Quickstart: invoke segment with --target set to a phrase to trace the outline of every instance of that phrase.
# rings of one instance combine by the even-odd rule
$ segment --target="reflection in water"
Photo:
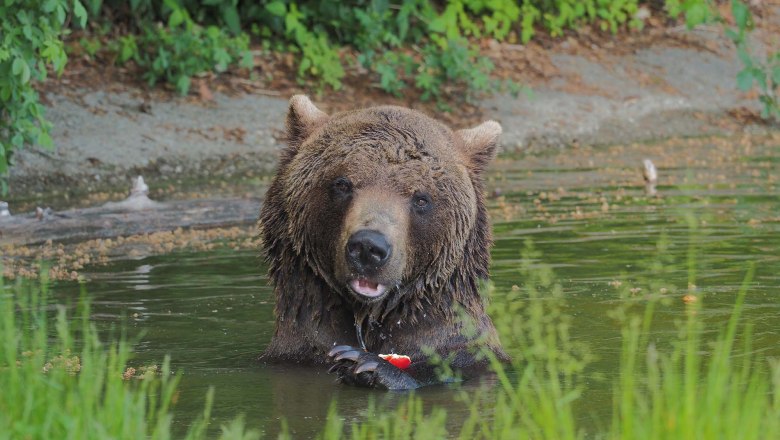
[[[651,336],[660,343],[674,333],[685,307],[681,299],[689,287],[688,251],[695,249],[695,290],[703,305],[701,312],[709,332],[727,319],[748,260],[757,262],[757,274],[746,301],[745,319],[753,324],[754,350],[780,357],[780,332],[776,321],[780,313],[780,224],[777,219],[780,205],[767,188],[735,177],[730,187],[703,184],[662,187],[663,199],[645,197],[641,183],[628,190],[612,187],[608,181],[597,187],[569,185],[565,190],[540,196],[539,181],[554,180],[558,169],[536,170],[531,178],[519,163],[499,171],[503,186],[501,200],[493,200],[495,240],[492,278],[497,287],[494,302],[508,301],[503,294],[523,282],[519,275],[520,248],[529,237],[544,256],[538,263],[552,266],[564,291],[575,337],[588,343],[598,359],[589,369],[591,379],[580,408],[582,420],[605,419],[612,406],[610,387],[619,362],[620,336],[608,313],[618,305],[616,283],[636,284],[636,295],[645,295],[651,284],[668,290],[670,300],[658,309]],[[95,321],[108,331],[122,322],[131,340],[137,341],[133,367],[161,362],[170,353],[173,368],[184,372],[176,412],[182,425],[202,411],[206,389],[215,386],[214,427],[244,412],[250,426],[259,427],[273,438],[283,417],[296,438],[309,438],[321,429],[332,399],[347,423],[367,417],[372,400],[381,411],[405,400],[407,394],[370,391],[336,385],[325,370],[261,365],[254,361],[273,334],[273,299],[260,258],[252,252],[221,251],[120,260],[87,273]],[[426,404],[447,407],[449,420],[455,427],[467,414],[458,396],[473,394],[477,388],[490,389],[490,379],[457,385],[434,387],[418,391]],[[79,286],[62,282],[54,287],[54,300],[77,297]],[[592,169],[570,169],[566,178],[573,183],[592,174]],[[692,232],[684,215],[693,213],[698,227]],[[519,207],[508,219],[502,215],[508,205]],[[672,170],[660,170],[659,182],[663,182]],[[528,192],[526,184],[533,179],[538,190]],[[610,196],[608,209],[603,210],[605,193]],[[687,170],[676,170],[680,182]]]

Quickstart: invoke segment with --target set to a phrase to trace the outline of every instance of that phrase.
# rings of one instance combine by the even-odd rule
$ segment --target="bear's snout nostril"
[[[379,269],[388,261],[392,251],[392,247],[383,233],[373,230],[360,230],[352,235],[347,242],[347,256],[352,265],[360,272]]]

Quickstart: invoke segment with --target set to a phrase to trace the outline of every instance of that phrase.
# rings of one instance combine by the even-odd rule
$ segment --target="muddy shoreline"
[[[484,119],[495,119],[504,125],[503,151],[516,152],[534,148],[564,147],[574,144],[610,144],[712,134],[730,134],[744,129],[747,121],[732,117],[741,111],[757,111],[760,107],[755,94],[740,92],[735,79],[742,67],[730,42],[714,26],[683,33],[673,29],[643,45],[622,47],[619,35],[597,47],[582,47],[575,41],[563,40],[542,54],[544,75],[531,74],[535,67],[517,64],[516,69],[529,71],[526,92],[515,96],[503,92],[482,99],[461,115],[456,107],[450,115],[439,114],[460,129]],[[209,177],[223,179],[270,174],[283,143],[285,113],[289,96],[243,93],[226,94],[215,92],[209,101],[154,93],[137,85],[100,85],[93,87],[63,85],[43,88],[42,99],[47,105],[47,117],[54,125],[52,136],[57,149],[26,148],[17,153],[9,180],[11,200],[40,197],[59,187],[75,193],[123,187],[130,178],[140,174],[156,182]],[[368,100],[352,90],[354,105],[348,106],[337,92],[314,98],[318,105],[327,110],[392,103],[417,106],[391,97]],[[523,46],[501,45],[495,50],[507,56],[525,51]],[[761,31],[756,31],[756,40],[761,42]],[[427,105],[426,111],[431,114],[435,109]]]

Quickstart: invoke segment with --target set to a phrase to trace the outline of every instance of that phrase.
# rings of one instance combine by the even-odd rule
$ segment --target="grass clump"
[[[775,360],[767,361],[754,354],[751,344],[751,324],[746,322],[741,337],[737,336],[745,297],[755,269],[751,266],[737,295],[733,311],[726,325],[721,327],[714,342],[709,343],[703,338],[704,326],[699,313],[701,306],[698,300],[687,305],[685,321],[681,324],[678,336],[667,350],[662,350],[649,340],[647,331],[651,324],[653,303],[649,304],[643,316],[618,311],[622,322],[622,346],[619,376],[615,384],[613,418],[609,437],[618,439],[635,438],[730,438],[754,439],[777,438],[780,434],[780,364]]]
[[[730,319],[719,330],[713,341],[706,338],[698,300],[689,305],[675,337],[661,343],[648,337],[654,312],[660,302],[667,299],[661,292],[640,297],[631,294],[627,285],[621,305],[611,315],[618,323],[622,341],[619,367],[605,374],[613,377],[611,414],[594,421],[582,416],[582,408],[587,409],[586,380],[599,379],[599,374],[588,370],[593,357],[585,346],[572,336],[570,316],[566,314],[561,286],[556,283],[551,270],[538,262],[540,254],[528,243],[524,251],[520,270],[526,287],[511,290],[502,308],[493,308],[491,312],[505,346],[513,356],[512,365],[492,364],[499,385],[475,392],[459,391],[459,399],[467,405],[469,415],[463,420],[451,420],[443,410],[435,408],[425,413],[419,396],[413,395],[393,412],[374,415],[377,410],[369,409],[370,416],[347,427],[332,408],[321,438],[388,439],[417,438],[419,432],[426,432],[426,438],[547,439],[611,438],[620,439],[693,438],[709,439],[730,438],[755,439],[780,438],[780,362],[763,358],[752,350],[750,324],[742,324],[740,320],[753,272],[751,267],[737,295]]]
[[[166,439],[174,437],[172,409],[177,401],[177,386],[180,376],[171,373],[169,359],[165,359],[160,368],[146,368],[144,374],[134,375],[128,365],[131,347],[123,340],[106,344],[100,341],[95,326],[89,322],[89,304],[83,300],[79,304],[75,329],[71,325],[64,306],[57,305],[54,320],[50,315],[52,309],[47,302],[47,285],[44,280],[39,287],[28,281],[5,287],[0,279],[0,412],[0,438],[49,439],[79,439],[102,438],[125,439]],[[206,438],[213,392],[209,391],[203,414],[186,431],[184,439]],[[259,437],[258,433],[246,431],[241,420],[237,420],[222,428],[222,439],[246,439]]]

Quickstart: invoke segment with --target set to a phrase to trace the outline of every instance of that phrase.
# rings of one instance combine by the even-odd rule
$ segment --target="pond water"
[[[704,139],[674,143],[596,148],[570,153],[530,154],[499,159],[489,176],[490,205],[494,227],[492,279],[496,286],[495,303],[506,301],[505,292],[524,282],[519,273],[520,251],[529,237],[543,256],[538,263],[550,265],[563,289],[575,336],[588,344],[598,359],[587,370],[591,378],[579,417],[607,424],[611,405],[609,390],[618,367],[620,344],[618,325],[607,314],[621,303],[614,282],[635,283],[645,291],[654,274],[651,263],[659,259],[658,243],[665,242],[663,280],[652,280],[669,289],[669,300],[658,308],[652,337],[659,339],[671,336],[686,312],[682,297],[691,287],[700,300],[708,331],[727,319],[749,260],[756,263],[756,273],[747,296],[744,319],[753,323],[754,349],[769,356],[780,356],[780,200],[778,196],[779,144],[745,143],[737,139]],[[321,430],[331,401],[336,398],[338,411],[349,421],[362,418],[372,399],[382,409],[406,400],[404,394],[354,389],[334,384],[334,378],[317,369],[264,366],[254,361],[273,334],[273,296],[265,275],[266,267],[254,251],[220,250],[202,253],[180,253],[114,260],[109,266],[84,269],[95,320],[105,331],[125,327],[130,340],[136,340],[134,366],[160,363],[166,354],[171,355],[173,368],[183,372],[176,412],[183,427],[202,410],[208,387],[216,388],[212,427],[245,413],[247,424],[274,437],[284,417],[296,438],[308,438]],[[447,385],[418,391],[427,406],[444,406],[454,424],[466,414]],[[653,157],[660,170],[659,198],[645,196],[638,168],[645,156]],[[54,301],[70,301],[77,296],[78,286],[62,281],[54,286]],[[687,264],[691,248],[694,252],[695,271]],[[473,382],[463,387],[491,387],[490,383]]]

